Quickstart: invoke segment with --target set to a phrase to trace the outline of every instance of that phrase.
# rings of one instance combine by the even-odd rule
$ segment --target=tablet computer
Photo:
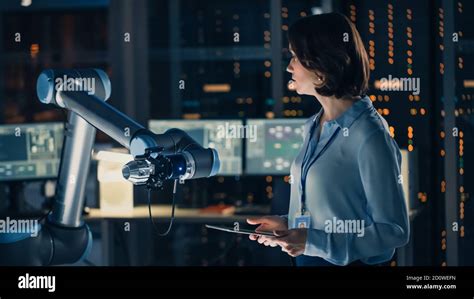
[[[243,234],[251,235],[251,234],[267,236],[275,237],[275,235],[271,232],[257,232],[253,230],[243,229],[239,229],[237,230],[232,227],[221,226],[207,225],[206,223],[205,227],[208,228],[223,231],[232,233]]]

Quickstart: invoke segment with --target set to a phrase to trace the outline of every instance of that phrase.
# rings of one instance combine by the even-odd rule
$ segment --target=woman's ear
[[[313,84],[315,87],[316,88],[320,88],[324,86],[325,85],[325,81],[323,76],[321,75],[315,74],[315,78],[314,79]]]

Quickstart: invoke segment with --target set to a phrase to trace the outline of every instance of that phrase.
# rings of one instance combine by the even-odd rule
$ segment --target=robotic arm
[[[70,71],[70,77],[77,73],[76,77],[80,79],[92,79],[101,84],[96,84],[95,96],[86,92],[68,91],[61,90],[55,94],[55,88],[52,81],[65,76],[62,72],[47,70],[39,76],[37,84],[38,97],[44,104],[54,104],[77,114],[86,121],[111,137],[125,147],[129,149],[135,160],[124,166],[123,173],[124,177],[136,185],[149,184],[155,181],[178,178],[187,179],[207,177],[215,175],[218,171],[220,166],[217,152],[213,149],[204,149],[182,130],[174,129],[169,130],[163,134],[155,134],[144,128],[126,115],[104,102],[110,95],[110,82],[106,74],[100,70],[81,70]],[[158,167],[164,163],[171,168],[162,169]]]
[[[125,147],[129,149],[134,159],[124,166],[122,171],[123,177],[136,185],[145,185],[150,188],[162,188],[164,180],[175,179],[184,180],[214,176],[218,172],[220,164],[217,152],[213,149],[204,149],[182,130],[171,129],[162,134],[154,134],[121,112],[105,102],[110,97],[111,87],[109,79],[103,71],[96,69],[83,69],[81,70],[45,70],[39,76],[37,82],[37,96],[42,103],[51,104],[69,110],[55,201],[50,215],[36,237],[25,234],[11,234],[0,237],[0,265],[51,265],[77,262],[86,257],[92,245],[92,238],[90,230],[82,220],[82,209],[84,201],[84,193],[96,128],[104,132]]]

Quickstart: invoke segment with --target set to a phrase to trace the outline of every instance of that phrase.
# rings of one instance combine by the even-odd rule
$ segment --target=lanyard
[[[319,123],[319,118],[314,118],[309,134],[309,138],[307,146],[306,146],[301,167],[300,180],[301,178],[302,189],[303,191],[301,197],[301,215],[305,215],[304,214],[306,210],[305,197],[304,191],[305,187],[305,184],[306,172],[304,171],[309,159],[309,157],[307,158],[308,151],[308,147],[311,147],[311,143],[313,139],[314,131],[316,127],[316,119]],[[316,150],[317,145],[316,143],[316,147],[312,147]]]

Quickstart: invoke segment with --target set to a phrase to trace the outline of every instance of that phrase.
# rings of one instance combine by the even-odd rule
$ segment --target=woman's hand
[[[304,253],[307,237],[307,228],[299,228],[297,229],[292,229],[284,231],[273,231],[276,237],[274,242],[281,247],[283,251],[289,254],[290,256],[295,257],[300,255]]]
[[[279,216],[265,216],[261,217],[256,217],[248,218],[247,221],[250,224],[255,225],[259,225],[255,231],[260,232],[287,231],[288,228],[287,223],[287,219]],[[276,247],[278,244],[275,242],[277,238],[272,237],[253,234],[249,236],[250,240],[256,240],[257,242],[266,246]]]
[[[291,256],[294,257],[298,256],[304,253],[307,236],[307,228],[292,229],[288,230],[287,219],[279,216],[265,216],[246,219],[248,223],[254,225],[259,225],[255,231],[258,232],[274,232],[275,237],[266,236],[254,234],[250,235],[249,238],[256,241],[261,244],[272,247],[281,246],[282,250]]]

